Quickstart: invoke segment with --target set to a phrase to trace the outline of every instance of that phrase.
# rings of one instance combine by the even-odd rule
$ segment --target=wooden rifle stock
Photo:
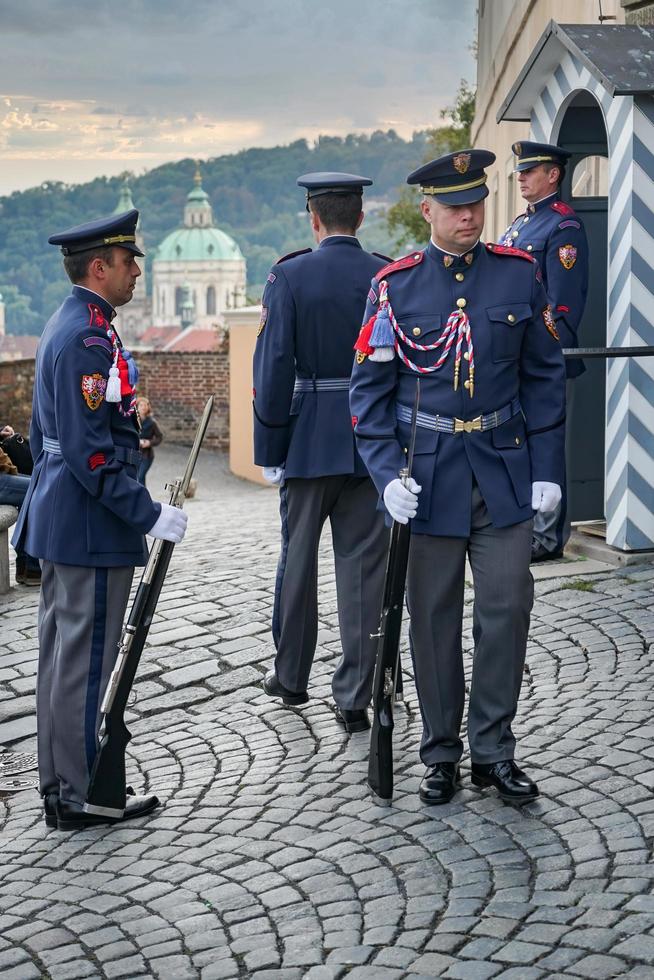
[[[399,655],[401,628],[410,543],[410,523],[402,524],[395,520],[392,525],[384,588],[380,626],[377,634],[378,642],[373,688],[373,718],[371,732],[367,782],[376,800],[383,805],[390,805],[393,795],[394,774],[392,737],[394,725],[393,710],[401,668]],[[398,474],[406,486],[411,473],[416,434],[418,408],[421,382],[417,381],[412,416],[408,465]]]
[[[171,541],[154,540],[148,559],[120,640],[117,660],[109,680],[101,707],[102,716],[99,734],[99,744],[91,774],[85,807],[86,812],[119,818],[124,814],[126,799],[125,752],[131,737],[124,720],[126,707],[175,545]],[[214,399],[212,395],[206,404],[182,478],[167,486],[171,491],[169,503],[173,506],[182,507],[212,411]]]

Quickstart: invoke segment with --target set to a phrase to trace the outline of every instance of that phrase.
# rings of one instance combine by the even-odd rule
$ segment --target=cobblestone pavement
[[[539,566],[531,639],[518,720],[519,758],[539,781],[543,796],[521,812],[470,788],[468,761],[464,763],[464,788],[449,806],[426,809],[417,798],[419,710],[405,655],[406,706],[398,708],[396,730],[397,795],[390,810],[373,805],[365,787],[367,737],[345,736],[335,719],[328,680],[339,648],[332,569],[326,540],[321,575],[321,632],[308,706],[288,710],[264,697],[259,682],[273,655],[269,629],[278,538],[276,493],[231,478],[221,457],[205,455],[200,467],[199,495],[187,504],[191,522],[187,543],[177,549],[131,705],[130,776],[137,790],[156,788],[166,805],[150,817],[124,826],[67,834],[45,829],[34,790],[0,799],[0,975],[6,980],[40,977],[280,978],[488,978],[654,978],[654,798],[652,694],[653,568],[644,564],[617,570],[591,563]],[[0,740],[32,749],[36,594],[16,587],[1,600]],[[160,451],[150,480],[154,487],[181,468],[182,453]],[[470,590],[463,638],[471,646]]]

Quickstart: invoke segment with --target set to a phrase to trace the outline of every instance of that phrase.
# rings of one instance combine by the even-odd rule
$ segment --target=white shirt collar
[[[481,239],[477,239],[475,243],[471,247],[467,248],[461,253],[451,252],[448,250],[446,250],[439,246],[434,242],[433,237],[430,240],[433,247],[445,254],[451,255],[455,255],[461,257],[474,249]]]

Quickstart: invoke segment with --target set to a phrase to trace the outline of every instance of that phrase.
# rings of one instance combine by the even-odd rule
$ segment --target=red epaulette
[[[568,216],[577,214],[572,207],[566,203],[562,201],[555,201],[549,206],[554,210],[560,214]]]
[[[425,253],[421,251],[415,251],[388,264],[376,272],[375,277],[378,280],[387,276],[388,274],[410,268],[422,262]]]
[[[506,255],[510,255],[528,260],[534,264],[537,260],[530,254],[522,249],[511,246],[506,246],[490,242],[486,244],[486,249],[494,254]]]
[[[287,254],[278,259],[277,264],[279,264],[287,260],[292,258],[304,254],[309,253],[313,250],[310,248],[306,248],[297,250]]]

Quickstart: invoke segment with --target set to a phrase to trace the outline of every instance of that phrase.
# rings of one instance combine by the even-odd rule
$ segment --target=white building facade
[[[214,225],[212,207],[207,194],[202,187],[199,171],[194,178],[194,186],[187,197],[182,227],[169,234],[157,249],[152,266],[152,325],[157,326],[182,326],[188,322],[190,313],[189,296],[192,303],[192,322],[197,327],[207,328],[222,323],[224,312],[244,305],[246,300],[246,261],[237,244],[231,237]]]

